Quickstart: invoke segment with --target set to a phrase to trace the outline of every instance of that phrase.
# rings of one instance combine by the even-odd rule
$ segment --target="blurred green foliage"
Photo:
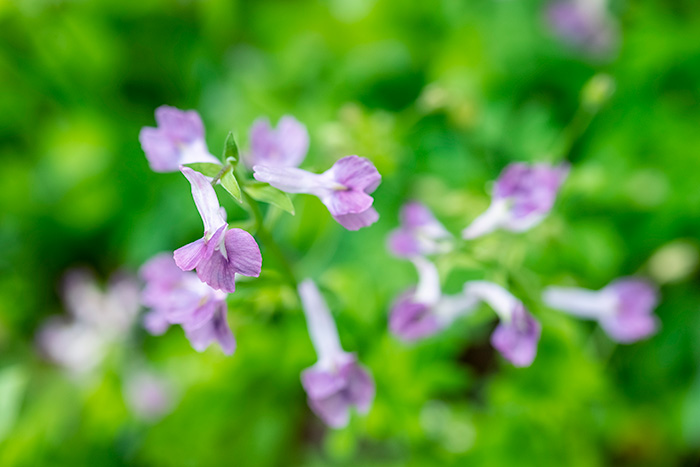
[[[619,56],[608,64],[589,60],[547,34],[540,1],[454,0],[411,2],[396,0],[179,0],[0,0],[0,398],[0,465],[568,465],[695,465],[700,459],[700,292],[696,267],[700,225],[700,11],[693,0],[615,1],[612,6],[624,34]],[[258,282],[244,283],[230,299],[230,320],[239,344],[235,356],[226,358],[214,347],[201,355],[192,350],[178,328],[157,339],[138,330],[126,349],[116,349],[104,374],[80,386],[37,356],[33,337],[41,321],[62,311],[57,285],[65,269],[87,263],[105,277],[119,267],[135,270],[154,253],[174,249],[201,235],[201,224],[182,175],[151,173],[137,141],[140,127],[153,124],[153,109],[162,104],[199,110],[205,123],[210,151],[218,155],[231,128],[245,149],[249,125],[258,115],[292,114],[310,127],[311,147],[305,166],[321,170],[348,153],[371,158],[384,178],[375,196],[381,222],[355,233],[341,230],[315,198],[295,197],[296,217],[281,213],[274,233],[301,274],[317,278],[335,314],[344,348],[356,351],[377,379],[377,396],[371,412],[340,431],[327,430],[307,408],[298,373],[315,362],[295,294],[274,280],[274,258],[266,256],[265,272]],[[397,224],[397,208],[411,196],[422,200],[456,233],[488,205],[488,184],[508,162],[546,160],[576,111],[582,86],[600,70],[613,76],[617,91],[567,156],[574,167],[552,215],[539,227],[522,235],[496,234],[474,243],[474,256],[499,259],[485,268],[457,256],[440,265],[451,293],[467,278],[493,277],[507,266],[509,284],[544,325],[538,356],[531,368],[517,370],[501,360],[487,344],[493,324],[485,311],[422,343],[408,347],[387,334],[386,315],[393,296],[416,280],[411,265],[391,258],[385,250],[385,234]],[[597,289],[618,276],[645,273],[662,283],[661,332],[645,342],[617,347],[594,327],[543,307],[537,298],[543,285],[570,282]],[[119,370],[135,351],[177,382],[180,392],[176,410],[151,425],[134,419],[124,404]],[[227,207],[230,219],[246,219],[233,200]]]

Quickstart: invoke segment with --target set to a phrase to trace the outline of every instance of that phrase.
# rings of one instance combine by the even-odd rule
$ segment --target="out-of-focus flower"
[[[324,300],[314,282],[308,278],[299,285],[299,292],[306,317],[310,336],[318,356],[318,362],[302,372],[301,378],[302,384],[308,396],[309,406],[329,426],[336,428],[345,427],[349,422],[351,406],[364,415],[369,409],[375,394],[375,383],[368,371],[358,363],[355,354],[343,351],[339,339],[336,326]]]
[[[464,289],[465,295],[484,301],[499,315],[500,322],[491,336],[491,343],[501,354],[515,366],[520,367],[526,367],[531,365],[536,355],[538,342],[541,334],[541,326],[527,310],[522,303],[502,287],[494,283],[485,281],[470,281],[465,284]]]
[[[528,230],[542,221],[549,213],[555,201],[560,187],[567,175],[569,170],[567,165],[552,166],[545,164],[530,165],[522,163],[513,163],[506,167],[501,174],[495,184],[491,205],[485,212],[474,220],[462,233],[464,239],[474,239],[499,229],[503,229],[516,232]]]
[[[256,165],[254,169],[254,177],[259,181],[268,183],[274,187],[289,193],[303,193],[317,196],[326,206],[336,221],[349,230],[356,230],[370,225],[377,221],[379,216],[377,212],[373,207],[373,198],[369,195],[375,191],[381,181],[381,176],[370,160],[353,155],[345,157],[339,160],[328,170],[321,174],[315,174],[301,169],[290,167],[275,167]]]
[[[545,14],[547,22],[552,32],[564,41],[595,56],[608,56],[616,51],[619,40],[619,29],[615,18],[609,13],[606,0],[556,0],[547,5]]]
[[[51,318],[41,328],[37,337],[39,347],[50,359],[74,373],[86,373],[100,365],[111,345],[125,336],[135,320],[139,309],[139,292],[137,282],[129,276],[118,273],[111,278],[105,290],[99,287],[92,273],[86,270],[74,270],[67,273],[63,282],[62,293],[65,306],[71,318]]]
[[[205,176],[187,167],[182,167],[181,171],[191,184],[193,197],[204,224],[204,237],[182,247],[174,252],[174,258],[178,267],[184,271],[196,269],[199,278],[213,288],[231,293],[235,292],[235,273],[256,277],[261,273],[262,258],[259,248],[254,238],[247,232],[238,228],[229,229],[214,189]]]
[[[391,252],[398,257],[409,258],[449,252],[452,247],[452,236],[434,216],[427,207],[418,202],[413,201],[405,204],[401,207],[400,218],[401,226],[391,232],[388,241],[388,245]]]
[[[645,280],[634,278],[622,278],[614,281],[602,289],[597,291],[579,288],[549,287],[543,293],[543,300],[549,307],[561,310],[572,315],[586,319],[597,320],[606,333],[614,340],[621,343],[631,343],[645,338],[655,333],[658,327],[658,321],[653,312],[659,301],[656,288]]]
[[[178,170],[180,166],[184,164],[206,162],[220,164],[219,160],[209,153],[204,137],[204,126],[198,113],[192,110],[184,111],[168,106],[161,106],[155,110],[155,116],[158,127],[143,127],[139,135],[139,140],[149,162],[151,169],[157,172],[173,172]]]
[[[281,118],[276,129],[272,128],[267,118],[259,118],[253,124],[250,131],[250,151],[246,156],[244,160],[249,167],[260,165],[276,167],[298,167],[306,156],[309,146],[309,135],[306,127],[292,116],[286,115]]]
[[[456,318],[473,310],[478,303],[478,299],[464,294],[444,295],[441,292],[438,272],[434,264],[419,256],[412,259],[419,275],[419,280],[417,288],[408,290],[399,296],[392,306],[389,319],[389,328],[393,334],[405,341],[416,341],[433,335],[441,331],[451,324]]]
[[[236,345],[234,337],[227,323],[226,314],[227,310],[226,293],[215,289],[200,281],[196,274],[180,270],[170,254],[162,253],[149,260],[141,269],[140,274],[145,283],[141,298],[143,304],[152,310],[144,318],[144,327],[153,334],[162,334],[170,324],[181,324],[193,348],[200,352],[206,349],[212,341],[218,341],[225,354],[230,355],[234,353]]]
[[[149,421],[156,421],[169,413],[172,409],[174,404],[173,395],[173,390],[168,381],[161,377],[150,371],[138,371],[127,376],[127,378],[124,389],[124,395],[127,405],[136,416]]]

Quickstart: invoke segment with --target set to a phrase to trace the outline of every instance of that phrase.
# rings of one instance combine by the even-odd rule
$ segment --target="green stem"
[[[268,232],[264,225],[264,218],[257,201],[242,189],[242,193],[253,215],[256,225],[257,234],[261,239],[263,244],[277,259],[288,279],[290,284],[296,290],[298,284],[293,269],[286,256],[278,244],[274,239],[270,232]]]
[[[215,176],[211,182],[212,188],[213,186],[214,188],[221,178],[226,172],[232,168],[231,164],[227,162],[222,168],[216,176]]]

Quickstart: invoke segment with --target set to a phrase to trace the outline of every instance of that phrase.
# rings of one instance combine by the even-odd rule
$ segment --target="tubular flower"
[[[193,348],[200,352],[204,350],[214,341],[218,341],[225,354],[230,355],[235,352],[236,342],[226,320],[226,293],[212,288],[200,281],[196,274],[179,270],[171,255],[162,253],[149,260],[141,269],[140,274],[145,283],[141,298],[142,303],[151,310],[144,318],[144,325],[151,334],[161,334],[172,324],[181,324]]]
[[[174,251],[174,258],[178,267],[184,271],[196,269],[199,278],[213,288],[231,293],[235,292],[235,273],[256,277],[261,273],[262,258],[258,245],[249,233],[241,229],[229,229],[225,220],[213,187],[205,176],[187,167],[182,167],[181,171],[190,182],[195,203],[204,223],[204,237]]]
[[[86,373],[98,367],[107,353],[111,344],[117,342],[125,336],[136,319],[139,307],[138,298],[138,285],[134,279],[125,275],[119,274],[112,276],[105,291],[99,287],[92,273],[86,270],[74,270],[68,272],[63,282],[62,292],[64,304],[71,318],[57,317],[49,319],[41,328],[37,336],[37,342],[40,349],[53,361],[76,374]]]
[[[464,239],[473,239],[497,230],[502,229],[517,232],[528,230],[538,224],[547,216],[553,205],[560,187],[568,173],[568,165],[551,166],[546,164],[529,165],[522,163],[513,163],[506,167],[501,174],[495,184],[491,205],[485,212],[474,220],[462,233]]]
[[[549,287],[543,292],[543,300],[549,307],[561,310],[574,316],[598,321],[605,332],[614,340],[621,343],[631,343],[645,338],[655,333],[658,327],[658,322],[653,312],[658,303],[658,294],[655,288],[649,283],[643,280],[635,278],[621,278],[611,283],[602,289],[597,291],[579,288]]]
[[[427,207],[418,202],[413,201],[402,205],[400,216],[401,226],[390,233],[388,242],[389,250],[398,257],[409,258],[449,252],[452,247],[451,242],[452,236],[434,216]]]
[[[315,174],[301,169],[290,167],[276,167],[261,165],[253,166],[255,180],[268,183],[272,186],[288,193],[303,193],[317,196],[324,203],[335,220],[349,230],[356,230],[370,225],[377,221],[379,216],[377,212],[373,207],[373,198],[369,195],[375,191],[381,181],[381,176],[372,163],[367,159],[353,155],[345,157],[339,160],[328,170],[321,174]]]
[[[309,135],[306,127],[292,116],[286,115],[280,119],[276,129],[272,128],[267,118],[259,118],[253,124],[250,131],[250,151],[245,158],[245,163],[250,167],[261,165],[273,167],[298,167],[306,156],[309,146]]]
[[[491,344],[508,360],[516,367],[526,367],[531,365],[536,355],[538,342],[541,334],[541,326],[527,310],[522,303],[506,290],[497,284],[485,281],[473,281],[465,283],[464,294],[486,302],[499,316],[500,322],[491,336]]]
[[[184,164],[206,162],[220,164],[219,160],[209,153],[204,137],[204,126],[198,113],[194,110],[184,111],[168,106],[161,106],[155,110],[155,116],[158,127],[143,127],[139,135],[139,140],[149,162],[150,168],[156,172],[175,172]]]
[[[375,395],[375,387],[373,379],[368,371],[358,363],[355,354],[346,352],[342,349],[335,324],[328,308],[314,282],[308,278],[299,285],[299,292],[307,321],[310,336],[318,357],[318,362],[302,372],[301,380],[308,397],[309,406],[325,423],[334,428],[345,427],[349,421],[351,406],[364,415],[369,409]]]
[[[475,298],[462,294],[449,296],[441,294],[438,272],[434,264],[421,257],[415,257],[413,261],[419,274],[419,282],[417,288],[409,290],[400,295],[391,308],[389,323],[389,327],[392,333],[404,341],[416,341],[434,335],[446,328],[458,317],[473,311],[478,302]]]
[[[557,0],[548,5],[545,12],[547,23],[554,34],[564,41],[593,55],[606,56],[614,52],[619,42],[619,27],[607,8],[607,0]]]

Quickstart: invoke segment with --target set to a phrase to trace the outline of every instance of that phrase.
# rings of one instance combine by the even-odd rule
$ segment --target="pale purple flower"
[[[412,259],[419,275],[418,287],[410,289],[399,296],[392,306],[389,319],[389,327],[391,332],[404,341],[416,341],[434,335],[446,328],[457,318],[474,310],[479,300],[464,294],[445,295],[441,293],[438,271],[434,264],[419,256]]]
[[[253,124],[250,131],[250,151],[244,159],[246,164],[250,167],[257,165],[262,165],[276,167],[298,167],[306,156],[309,146],[309,135],[306,127],[292,116],[286,115],[280,119],[276,129],[272,128],[267,118],[258,118]]]
[[[656,332],[658,328],[658,321],[653,312],[658,303],[658,293],[655,287],[645,280],[634,278],[620,278],[602,289],[597,291],[579,288],[555,287],[548,287],[543,294],[543,300],[549,307],[561,310],[572,315],[586,319],[597,320],[606,333],[614,340],[621,343],[631,343],[648,337]]]
[[[187,167],[182,167],[181,171],[190,182],[195,203],[204,223],[204,237],[182,247],[174,252],[174,259],[179,268],[185,271],[196,269],[199,278],[213,288],[231,293],[235,291],[235,274],[258,277],[261,271],[262,259],[258,245],[252,236],[244,230],[235,228],[229,229],[221,209],[214,189],[205,176]]]
[[[449,252],[452,247],[452,236],[434,216],[427,207],[418,202],[412,201],[403,205],[400,214],[400,227],[392,231],[389,236],[388,245],[391,252],[398,257],[409,258]]]
[[[364,414],[369,410],[375,395],[375,387],[373,379],[369,372],[357,362],[356,354],[343,351],[339,339],[336,326],[324,300],[314,282],[308,279],[299,285],[299,293],[307,321],[310,336],[318,357],[318,362],[302,372],[301,380],[308,397],[309,406],[329,426],[339,428],[347,425],[350,417],[350,408],[354,407],[358,412]]]
[[[377,212],[373,207],[373,199],[370,195],[377,188],[381,181],[381,176],[370,160],[353,155],[345,157],[339,160],[328,170],[321,174],[315,174],[301,169],[290,167],[275,167],[260,165],[254,167],[254,177],[259,181],[268,183],[272,186],[288,193],[303,193],[317,196],[324,203],[335,220],[349,230],[356,230],[370,225],[377,221],[379,216]]]
[[[37,336],[37,341],[40,348],[50,359],[74,373],[86,373],[99,366],[106,355],[110,346],[126,336],[136,318],[139,308],[139,287],[134,278],[121,273],[114,274],[104,289],[99,286],[93,274],[89,270],[80,269],[69,271],[64,278],[62,289],[63,300],[70,317],[55,317],[48,320],[41,328]]]
[[[541,326],[527,310],[522,303],[500,285],[486,281],[470,281],[465,284],[464,289],[465,295],[484,301],[499,315],[500,322],[492,334],[491,343],[501,354],[515,366],[520,367],[526,367],[531,365],[536,355],[538,342],[541,334]]]
[[[139,135],[139,140],[149,162],[151,169],[157,172],[175,172],[184,164],[197,163],[210,163],[221,164],[220,160],[209,153],[204,137],[204,126],[198,113],[194,110],[184,111],[166,105],[156,108],[155,116],[158,127],[143,127]]]
[[[196,274],[179,269],[171,255],[163,252],[150,260],[141,268],[140,275],[146,283],[141,298],[143,304],[152,310],[144,316],[144,325],[151,334],[162,334],[170,324],[181,324],[193,348],[198,351],[204,351],[212,342],[217,341],[226,355],[231,355],[235,350],[235,340],[226,320],[226,293],[215,289],[200,281]]]
[[[174,404],[173,389],[169,381],[150,371],[145,371],[141,370],[128,375],[126,381],[124,388],[124,392],[125,400],[131,411],[140,418],[150,421],[156,421],[169,413],[172,409]]]
[[[569,170],[567,165],[552,166],[545,164],[538,164],[530,165],[522,163],[513,163],[505,168],[495,183],[491,204],[487,210],[473,221],[462,233],[464,239],[474,239],[499,229],[520,232],[530,229],[542,221],[548,214],[553,206],[560,187],[567,175]]]
[[[548,25],[554,34],[564,41],[590,54],[598,56],[609,56],[616,50],[619,40],[619,28],[613,16],[609,13],[606,0],[557,0],[548,4],[545,14]]]

